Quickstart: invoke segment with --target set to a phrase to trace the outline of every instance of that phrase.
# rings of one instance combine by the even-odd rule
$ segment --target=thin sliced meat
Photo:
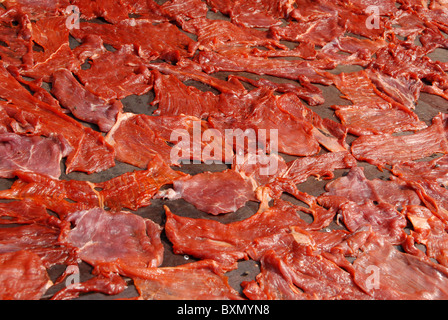
[[[236,79],[231,78],[227,81],[209,75],[203,71],[200,65],[191,60],[182,58],[174,65],[167,63],[152,63],[148,65],[148,68],[154,70],[159,70],[161,73],[166,74],[175,75],[180,81],[195,80],[211,86],[221,92],[224,92],[236,94],[241,94],[246,92],[246,90],[242,84]]]
[[[247,47],[262,46],[269,48],[275,48],[288,49],[276,40],[270,38],[268,32],[236,25],[228,21],[224,20],[194,19],[182,25],[185,30],[197,35],[197,48],[200,50],[211,50],[219,52],[222,49],[236,46],[240,47],[243,46]]]
[[[327,179],[332,179],[334,176],[333,171],[337,169],[343,169],[355,167],[357,164],[356,160],[348,151],[342,151],[340,152],[332,152],[310,157],[305,157],[297,159],[287,163],[287,170],[281,175],[281,179],[285,179],[294,184],[298,184],[306,181],[309,176],[314,176],[318,179],[322,178]]]
[[[208,10],[207,4],[200,0],[169,0],[161,5],[161,9],[166,16],[182,25],[186,21],[193,19],[205,18],[207,14]]]
[[[328,150],[334,152],[344,151],[348,149],[348,145],[346,142],[347,129],[345,126],[330,119],[321,117],[315,112],[305,106],[295,94],[287,93],[278,98],[278,105],[281,110],[288,113],[300,121],[305,121],[312,124],[313,126],[312,132],[315,139],[323,146]]]
[[[418,180],[420,177],[424,177],[424,179],[448,186],[448,156],[445,155],[438,158],[434,159],[430,161],[408,162],[401,163],[393,166],[392,171],[393,174],[404,179]]]
[[[362,254],[353,262],[354,276],[355,282],[376,300],[431,300],[446,299],[448,296],[447,286],[448,280],[448,273],[446,267],[436,264],[406,253],[401,252],[389,243],[377,235],[372,235],[364,245]]]
[[[31,37],[31,23],[29,17],[21,12],[19,8],[13,7],[6,11],[2,11],[0,15],[0,40],[7,45],[0,46],[0,55],[5,66],[14,66],[20,68],[29,68],[34,64],[33,55],[33,45]]]
[[[154,81],[154,85],[155,99],[150,103],[153,105],[157,105],[157,110],[153,113],[156,115],[162,115],[175,116],[183,114],[193,116],[200,118],[205,118],[211,114],[216,110],[219,97],[211,92],[204,92],[192,86],[187,86],[180,81],[175,75],[163,75],[159,72],[155,70],[153,71]]]
[[[96,124],[102,132],[108,132],[115,123],[118,112],[120,112],[122,108],[121,102],[117,101],[108,102],[89,91],[80,84],[69,70],[65,69],[61,69],[52,74],[52,86],[51,93],[57,98],[61,105],[69,110],[74,116],[80,120]]]
[[[24,136],[14,133],[2,133],[0,136],[0,177],[5,178],[13,178],[16,170],[35,172],[46,175],[56,179],[61,175],[61,159],[71,150],[65,150],[64,143],[57,138],[48,138],[36,136]]]
[[[205,172],[173,181],[174,190],[179,197],[194,205],[197,209],[213,215],[234,212],[245,205],[249,200],[255,200],[254,189],[251,181],[243,175],[233,169],[228,169],[222,172]]]
[[[243,55],[237,48],[226,52],[217,53],[210,51],[202,51],[196,56],[198,62],[206,73],[214,73],[220,71],[243,72],[253,73],[259,75],[269,75],[294,80],[299,80],[326,85],[331,84],[331,80],[321,74],[323,69],[330,69],[336,66],[331,62],[315,60],[315,61],[294,60],[274,59],[268,59],[261,57]]]
[[[313,299],[328,300],[338,300],[353,299],[357,300],[372,299],[361,288],[357,286],[350,274],[342,268],[323,256],[312,251],[310,247],[305,244],[294,245],[291,249],[291,253],[285,257],[276,253],[272,250],[267,252],[261,260],[261,273],[257,276],[256,281],[247,282],[243,282],[244,292],[250,299],[295,300],[309,300]]]
[[[33,200],[37,205],[42,205],[58,214],[61,219],[64,219],[69,212],[95,207],[99,207],[101,204],[98,193],[94,188],[92,183],[84,181],[70,180],[60,180],[51,178],[45,175],[29,172],[24,172],[16,171],[17,179],[13,184],[10,189],[0,191],[0,198],[4,199],[27,200]]]
[[[1,63],[0,72],[0,79],[2,80],[3,86],[0,92],[0,97],[7,100],[9,104],[1,100],[0,107],[11,118],[10,123],[10,130],[19,134],[38,135],[49,137],[56,135],[61,135],[67,142],[72,147],[72,151],[67,155],[66,168],[66,172],[79,171],[90,173],[101,171],[109,168],[115,165],[113,148],[105,142],[104,137],[99,133],[89,128],[84,127],[78,122],[67,115],[62,113],[60,109],[46,103],[32,96],[5,68]]]
[[[228,282],[228,278],[224,275],[224,271],[216,261],[210,260],[203,260],[196,262],[190,263],[175,267],[151,268],[122,268],[121,272],[127,276],[132,278],[141,298],[139,299],[150,300],[241,300],[242,298],[237,291],[230,286]]]
[[[367,227],[371,227],[371,230],[392,244],[397,245],[402,243],[406,238],[406,234],[404,230],[407,224],[405,216],[396,210],[393,205],[386,203],[380,203],[376,206],[371,200],[360,205],[353,202],[348,202],[341,205],[339,213],[341,216],[344,224],[350,232],[355,232]]]
[[[13,201],[5,203],[0,203],[0,224],[26,224],[42,222],[52,218],[46,210],[45,206],[37,204],[34,201],[27,199],[20,201]]]
[[[160,239],[161,227],[150,220],[142,218],[129,212],[109,212],[99,208],[74,212],[68,216],[67,221],[73,223],[74,227],[64,235],[63,242],[77,248],[79,258],[92,265],[98,267],[105,268],[105,270],[114,271],[119,265],[140,267],[144,268],[149,267],[157,267],[162,263],[163,257],[163,246]]]
[[[167,206],[165,208],[167,219],[165,226],[165,231],[169,239],[173,245],[173,249],[176,254],[187,254],[202,259],[212,259],[221,262],[227,267],[232,268],[238,260],[247,259],[256,240],[279,233],[285,232],[292,226],[298,226],[304,229],[314,229],[314,225],[306,223],[299,215],[299,210],[308,213],[308,210],[302,207],[294,206],[288,202],[281,200],[276,200],[274,206],[258,212],[249,218],[241,221],[224,224],[217,221],[206,219],[196,219],[178,216],[172,213]]]
[[[431,212],[428,208],[420,206],[406,206],[404,212],[404,213],[408,219],[412,224],[413,228],[410,235],[412,242],[405,246],[405,250],[410,253],[420,256],[427,256],[428,258],[432,258],[442,265],[448,266],[448,234],[445,232],[446,224]],[[425,246],[425,253],[415,247],[415,243],[422,244]]]
[[[446,125],[444,124],[442,114],[433,118],[431,126],[409,135],[394,135],[390,134],[370,135],[361,136],[352,143],[351,150],[354,156],[359,160],[368,162],[381,167],[387,164],[394,165],[403,162],[421,159],[436,153],[448,153],[448,142],[446,132]]]
[[[149,164],[147,170],[137,170],[133,172],[125,173],[119,176],[106,181],[94,184],[94,187],[97,191],[101,200],[101,207],[105,206],[114,211],[119,211],[123,208],[127,208],[133,210],[150,205],[151,200],[161,187],[168,184],[172,184],[175,180],[188,176],[180,171],[175,171],[168,166],[160,157],[155,157]]]
[[[406,108],[393,107],[389,104],[378,104],[374,105],[350,105],[332,106],[332,108],[336,110],[335,114],[348,129],[349,133],[357,136],[374,134],[391,133],[420,130],[426,128],[427,126],[424,122],[419,120],[416,114]]]
[[[121,99],[131,95],[141,95],[146,93],[152,89],[152,79],[150,71],[145,67],[142,59],[137,56],[133,45],[123,45],[119,50],[112,52],[108,51],[101,55],[92,57],[90,64],[90,68],[76,71],[75,74],[86,89],[94,93],[105,100],[117,99]]]
[[[67,6],[71,5],[69,0],[41,0],[37,1],[33,0],[6,0],[1,3],[8,9],[16,7],[20,8],[20,11],[29,16],[33,20],[37,20],[41,19],[45,17],[54,16],[60,15],[62,8],[62,12]]]
[[[41,299],[47,289],[53,285],[41,260],[37,255],[31,252],[23,250],[21,251],[0,254],[0,300],[37,300]]]
[[[139,56],[148,61],[155,60],[158,58],[173,62],[177,61],[182,57],[191,57],[193,53],[189,50],[194,46],[194,41],[181,31],[173,24],[166,22],[155,24],[150,20],[145,19],[125,19],[113,24],[99,24],[87,22],[80,24],[80,29],[71,29],[71,34],[76,38],[80,40],[87,35],[99,35],[105,43],[112,45],[117,50],[126,46],[137,47]],[[150,37],[146,36],[149,34],[153,35]]]
[[[347,175],[339,178],[328,183],[324,188],[328,191],[319,196],[319,202],[325,206],[338,206],[348,201],[361,205],[367,202],[374,201],[381,203],[386,203],[391,204],[397,207],[408,205],[416,205],[420,204],[420,200],[413,188],[407,185],[407,183],[399,180],[383,180],[379,179],[369,180],[365,177],[363,167],[352,167]]]
[[[36,223],[26,224],[15,227],[4,228],[0,228],[0,253],[10,253],[24,250],[35,253],[40,259],[42,264],[47,268],[57,265],[75,265],[78,261],[76,250],[70,245],[59,242],[59,237],[69,230],[69,225],[56,219],[48,219],[45,221],[36,221]]]

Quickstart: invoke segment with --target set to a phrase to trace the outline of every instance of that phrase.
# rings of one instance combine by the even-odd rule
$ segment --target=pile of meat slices
[[[141,299],[448,299],[448,111],[448,64],[431,58],[433,52],[448,49],[448,2],[440,0],[367,1],[312,0],[131,0],[111,1],[63,0],[51,1],[1,0],[0,13],[0,174],[4,188],[0,192],[0,299],[70,299],[93,291],[115,296],[132,284]],[[203,138],[207,133],[258,132],[257,151],[216,140],[192,141],[198,129]],[[259,274],[235,286],[229,285],[228,273],[244,260],[254,260],[259,266]],[[442,109],[427,122],[418,118],[420,93],[435,95],[444,101]],[[102,181],[69,178],[76,172],[92,177],[120,164],[126,164],[133,169]],[[144,113],[136,113],[124,107],[123,99],[140,96],[153,97]],[[323,117],[327,89],[336,88],[347,103],[331,106],[331,117]],[[139,208],[150,208],[156,200],[165,205],[158,223],[139,214]],[[224,163],[223,170],[194,172],[186,161]],[[321,194],[312,194],[301,187],[315,178],[328,180]],[[171,266],[164,263],[167,250],[179,256],[189,255],[193,262]],[[182,142],[192,146],[179,163],[171,151],[181,143],[172,133],[180,133]],[[257,205],[257,211],[241,220],[231,217],[250,203]],[[388,178],[368,178],[365,168],[374,165]],[[92,267],[90,277],[79,277],[82,262]],[[64,270],[56,280],[49,277],[49,270],[60,265]],[[200,219],[184,213],[193,207],[203,214]],[[277,163],[273,170],[267,170],[262,159]],[[337,72],[341,66],[357,67],[349,72]],[[269,130],[279,139],[262,135]]]

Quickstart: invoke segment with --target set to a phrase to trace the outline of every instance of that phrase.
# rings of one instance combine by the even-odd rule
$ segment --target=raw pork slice
[[[151,268],[122,268],[120,272],[132,278],[141,298],[145,300],[239,300],[243,298],[228,284],[228,280],[219,264],[215,261],[211,260],[204,260],[187,264],[175,267]]]
[[[121,102],[117,101],[106,102],[106,101],[87,90],[80,84],[69,70],[65,69],[61,69],[52,74],[52,86],[51,93],[57,98],[61,105],[69,110],[77,118],[84,121],[97,124],[100,130],[107,133],[112,127],[116,121],[117,114],[122,108]]]
[[[247,178],[240,173],[231,169],[220,172],[205,172],[173,181],[174,190],[179,197],[194,205],[197,209],[213,215],[234,212],[245,205],[248,200],[255,200],[254,189],[251,180]]]
[[[390,134],[370,135],[361,136],[352,143],[351,151],[357,160],[365,161],[381,167],[387,164],[393,165],[408,161],[420,159],[430,156],[436,153],[448,153],[447,125],[445,123],[441,114],[433,118],[432,125],[413,134],[407,135],[394,135]]]
[[[157,267],[162,263],[163,255],[163,246],[160,239],[161,227],[150,220],[142,218],[129,212],[109,212],[99,208],[80,211],[70,214],[67,220],[74,224],[74,228],[64,235],[63,241],[77,248],[79,257],[83,260],[94,266],[100,267],[113,271],[121,264],[127,266],[144,267]]]
[[[37,300],[41,299],[47,289],[53,285],[47,273],[46,269],[37,255],[31,252],[23,250],[21,251],[0,254],[0,300]]]
[[[42,174],[47,175],[53,178],[58,179],[61,174],[61,168],[60,161],[65,155],[64,145],[60,140],[36,136],[23,136],[13,133],[2,133],[0,136],[0,177],[5,178],[13,178],[15,175],[14,171],[18,170],[23,171],[30,171]]]

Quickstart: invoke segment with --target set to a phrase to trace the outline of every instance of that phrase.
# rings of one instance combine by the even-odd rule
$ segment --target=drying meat
[[[99,190],[98,193],[101,200],[101,206],[105,206],[114,211],[118,211],[123,208],[127,208],[133,210],[150,205],[150,201],[154,195],[158,192],[161,187],[167,184],[171,184],[178,179],[188,176],[184,173],[172,169],[159,157],[155,157],[146,170],[137,170],[133,172],[126,173],[106,181],[94,184],[95,190]]]
[[[413,188],[407,185],[407,183],[396,179],[390,180],[383,180],[379,179],[369,180],[365,177],[363,167],[353,167],[346,176],[339,178],[328,183],[324,188],[328,191],[319,197],[319,202],[325,206],[338,206],[348,201],[361,205],[367,202],[374,201],[381,203],[386,203],[391,204],[397,207],[408,205],[416,205],[420,204],[420,200]]]
[[[409,254],[401,252],[394,247],[389,243],[377,235],[373,234],[364,245],[363,253],[353,263],[354,281],[358,285],[366,292],[374,298],[379,300],[386,299],[390,300],[405,299],[411,300],[420,299],[427,299],[431,300],[442,299],[446,299],[448,295],[446,288],[448,280],[448,274],[446,268],[444,267]]]
[[[0,177],[5,178],[13,178],[15,170],[36,172],[42,174],[58,179],[61,174],[60,161],[70,150],[66,150],[63,142],[56,137],[54,139],[35,136],[23,136],[13,133],[2,133],[0,136]]]
[[[394,135],[390,134],[370,135],[361,136],[352,143],[351,150],[354,156],[359,160],[366,161],[370,163],[381,167],[387,164],[393,165],[408,161],[420,159],[430,156],[436,153],[448,153],[448,142],[446,132],[446,126],[443,121],[441,114],[433,118],[431,126],[409,135]]]
[[[80,81],[86,88],[105,100],[117,99],[121,99],[133,94],[137,95],[141,95],[149,91],[152,87],[152,81],[151,74],[142,61],[135,53],[135,49],[133,45],[123,45],[120,49],[114,52],[107,51],[103,54],[99,55],[95,55],[91,57],[90,68],[76,71],[74,72]],[[95,48],[96,51],[105,51],[100,47]],[[83,48],[84,52],[89,49]]]
[[[254,191],[252,182],[240,173],[231,169],[221,172],[205,172],[175,180],[173,183],[176,194],[176,198],[182,198],[195,206],[199,210],[215,215],[225,213],[234,212],[245,205],[248,200],[255,200]]]
[[[154,25],[151,20],[143,19],[124,19],[114,24],[100,24],[88,22],[80,23],[80,29],[72,29],[71,33],[76,39],[80,40],[87,35],[98,35],[102,38],[103,42],[113,46],[117,50],[125,46],[137,47],[138,51],[138,55],[148,61],[154,60],[158,58],[174,62],[180,59],[180,57],[192,57],[191,49],[194,45],[194,41],[180,31],[175,25],[165,22]],[[152,37],[148,37],[149,33]]]
[[[223,224],[214,220],[188,218],[175,215],[166,206],[165,208],[167,219],[165,230],[169,239],[173,244],[175,253],[188,254],[201,259],[212,259],[221,262],[229,268],[233,268],[237,260],[243,259],[247,259],[253,245],[256,240],[271,236],[275,234],[286,232],[292,226],[298,226],[304,229],[314,229],[314,224],[308,224],[299,216],[299,211],[310,213],[306,208],[292,205],[292,204],[282,200],[276,200],[274,206],[269,208],[265,211],[260,211],[249,218],[238,222],[233,222],[229,224]],[[319,219],[316,215],[315,223],[319,223]],[[271,244],[277,242],[272,238]],[[333,211],[331,220],[335,214]]]
[[[148,300],[241,300],[242,298],[235,289],[230,286],[222,268],[216,261],[210,260],[205,260],[197,262],[191,263],[175,267],[151,268],[138,268],[122,267],[120,272],[132,278],[139,293],[141,299]]]
[[[315,176],[318,180],[322,177],[325,179],[332,179],[334,176],[333,171],[337,169],[342,169],[355,167],[357,165],[356,160],[349,152],[345,151],[335,152],[309,157],[300,158],[288,163],[286,172],[281,175],[281,179],[286,179],[295,185],[304,182],[309,176]]]
[[[52,74],[52,88],[51,93],[57,98],[61,105],[69,110],[77,118],[84,121],[97,124],[101,131],[106,132],[110,130],[115,123],[118,112],[122,109],[121,102],[117,101],[106,102],[105,100],[97,96],[86,89],[80,84],[69,70],[65,69],[61,69]]]
[[[46,269],[37,255],[31,252],[23,250],[21,251],[0,254],[0,300],[37,300],[41,299],[47,289],[53,285],[47,273]]]
[[[68,221],[74,224],[74,228],[65,234],[62,242],[67,243],[76,248],[79,258],[94,266],[103,268],[104,270],[113,271],[117,269],[122,263],[124,266],[145,267],[156,267],[161,264],[163,256],[163,246],[160,239],[161,227],[150,220],[142,218],[129,212],[107,212],[100,208],[94,208],[94,209],[79,211],[71,213],[67,218]]]
[[[153,113],[156,115],[181,115],[181,114],[193,116],[200,118],[205,118],[216,110],[219,99],[219,97],[210,92],[203,92],[192,86],[185,86],[175,75],[163,75],[159,72],[155,70],[153,71],[154,79],[154,85],[155,99],[150,103],[153,105],[158,105],[157,110]]]
[[[0,65],[0,77],[4,86],[0,89],[0,97],[6,98],[9,103],[1,101],[0,108],[10,117],[8,130],[21,134],[36,135],[40,135],[48,137],[55,135],[61,135],[72,149],[67,155],[66,166],[66,172],[78,171],[82,171],[90,173],[101,171],[109,168],[115,165],[113,148],[105,142],[103,135],[89,128],[84,127],[78,122],[65,114],[62,113],[60,109],[46,103],[34,97],[5,69],[3,64]]]
[[[443,156],[430,161],[411,162],[407,162],[399,164],[393,166],[392,170],[393,174],[399,177],[409,180],[417,180],[422,177],[426,180],[437,182],[437,183],[442,185],[448,186],[448,155]]]

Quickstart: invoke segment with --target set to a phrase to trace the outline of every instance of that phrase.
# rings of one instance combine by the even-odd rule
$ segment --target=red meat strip
[[[246,282],[242,282],[244,294],[251,299],[294,300],[309,300],[313,299],[334,300],[356,299],[354,300],[372,299],[361,288],[356,285],[351,275],[345,270],[323,256],[312,251],[310,247],[303,245],[296,245],[291,249],[291,253],[285,257],[271,250],[266,253],[261,260],[261,273],[257,276],[256,281]]]
[[[106,141],[114,147],[116,155],[115,156],[118,161],[125,162],[141,168],[146,168],[151,161],[156,155],[160,155],[166,163],[173,164],[170,159],[171,148],[167,145],[166,140],[162,139],[156,132],[155,128],[148,124],[146,115],[138,115],[131,113],[124,113],[118,115],[117,121],[106,137]]]
[[[0,192],[0,198],[21,200],[27,198],[35,200],[37,204],[42,204],[63,218],[70,212],[93,208],[106,206],[115,211],[119,211],[124,207],[134,210],[150,204],[150,200],[161,187],[166,184],[172,184],[173,180],[186,176],[183,172],[173,170],[157,156],[151,163],[146,170],[139,170],[127,173],[103,182],[96,183],[74,180],[59,180],[50,178],[46,176],[28,172],[17,172],[18,179],[11,188]]]
[[[222,172],[205,172],[175,180],[173,184],[177,197],[182,198],[193,205],[198,209],[213,215],[234,212],[245,205],[247,201],[254,200],[254,188],[251,181],[235,170],[229,169]]]
[[[211,86],[212,87],[222,92],[237,94],[245,93],[246,89],[237,79],[231,78],[227,81],[211,76],[204,72],[202,70],[201,66],[191,60],[181,58],[175,65],[164,63],[152,63],[148,65],[148,68],[161,71],[161,73],[166,74],[175,75],[180,81],[195,80]]]
[[[322,90],[316,86],[309,83],[304,82],[300,85],[296,82],[286,82],[278,83],[270,81],[266,79],[261,78],[257,80],[250,79],[242,76],[233,76],[232,74],[231,79],[235,78],[242,81],[247,82],[254,86],[259,88],[262,87],[268,88],[277,91],[275,92],[289,93],[293,93],[305,101],[308,105],[313,106],[323,104],[325,100],[322,93]]]
[[[141,168],[146,168],[151,160],[158,154],[167,164],[174,165],[179,165],[179,161],[216,161],[222,163],[233,160],[233,152],[231,148],[223,144],[224,139],[220,139],[212,141],[206,141],[202,139],[204,132],[208,130],[209,126],[198,118],[183,115],[175,116],[150,116],[141,114],[139,115],[129,113],[119,114],[117,122],[105,138],[116,149],[116,159],[120,161],[128,163]],[[204,152],[205,147],[215,151],[215,154]],[[173,144],[175,147],[169,147],[168,142]]]
[[[40,222],[52,219],[46,210],[45,206],[37,204],[34,201],[27,199],[20,201],[15,201],[4,203],[0,203],[0,224],[26,224]]]
[[[183,28],[187,31],[196,35],[197,35],[197,43],[196,45],[199,50],[206,50],[219,51],[226,48],[238,46],[253,47],[262,46],[268,48],[280,48],[286,50],[287,48],[279,43],[277,40],[270,38],[268,32],[255,29],[238,26],[228,21],[224,20],[195,19],[183,24]]]
[[[31,252],[23,250],[21,251],[0,254],[0,300],[37,300],[41,299],[47,289],[53,285],[47,273],[46,269],[37,255]]]
[[[300,216],[298,211],[309,212],[306,208],[291,205],[288,201],[276,200],[274,206],[269,208],[265,211],[260,211],[251,217],[241,221],[228,224],[223,224],[217,221],[205,219],[196,219],[183,217],[175,215],[166,207],[165,208],[167,219],[165,226],[165,231],[169,240],[173,245],[174,252],[178,254],[187,254],[202,259],[212,259],[221,262],[229,268],[234,268],[237,260],[244,259],[248,259],[252,247],[257,239],[261,239],[278,233],[282,233],[288,230],[292,226],[298,226],[304,229],[314,229],[314,224],[308,225]],[[316,217],[316,221],[320,220]]]
[[[152,197],[158,192],[161,187],[167,184],[171,184],[176,180],[186,176],[183,172],[172,170],[168,165],[164,163],[160,157],[155,157],[146,170],[137,170],[133,172],[123,174],[115,178],[95,184],[94,187],[98,191],[101,202],[101,206],[105,206],[114,211],[118,211],[123,208],[127,208],[132,210],[136,210],[141,207],[148,206]]]
[[[373,84],[382,92],[396,101],[409,109],[414,109],[420,95],[420,91],[423,85],[423,83],[418,79],[408,79],[402,76],[394,77],[384,74],[374,69],[367,69],[366,71]]]
[[[0,79],[2,80],[3,86],[0,91],[0,96],[11,103],[1,102],[0,107],[11,118],[9,126],[9,130],[20,134],[39,135],[50,137],[56,134],[62,136],[72,148],[72,151],[67,155],[66,168],[67,173],[74,171],[82,171],[90,173],[104,170],[115,165],[114,158],[114,153],[112,147],[106,143],[101,134],[83,126],[73,119],[60,111],[60,108],[56,108],[41,101],[32,96],[20,83],[9,74],[2,63],[0,67]]]
[[[105,100],[117,99],[121,99],[131,95],[142,95],[152,89],[152,80],[150,71],[144,65],[142,59],[137,56],[133,45],[125,45],[115,52],[106,52],[101,55],[92,57],[92,61],[89,61],[91,65],[89,69],[81,70],[74,72],[86,89],[94,93]]]
[[[381,167],[387,164],[394,165],[403,162],[415,160],[430,156],[435,153],[448,153],[448,142],[446,134],[446,126],[443,121],[442,114],[433,118],[431,126],[409,135],[394,135],[390,134],[370,135],[361,136],[352,143],[351,150],[354,156],[359,160],[366,161],[370,163]]]
[[[148,61],[160,58],[166,60],[175,62],[181,57],[191,57],[193,53],[189,50],[194,46],[195,42],[182,32],[173,24],[165,22],[154,25],[149,19],[125,19],[113,24],[80,23],[80,29],[71,29],[71,33],[76,39],[80,40],[87,35],[97,35],[101,37],[105,43],[111,45],[117,50],[124,46],[134,46],[138,48],[139,56]],[[148,37],[149,33],[153,36]]]
[[[417,256],[422,257],[426,256],[437,260],[441,265],[448,266],[448,235],[445,231],[445,223],[434,215],[428,208],[420,206],[406,206],[404,212],[414,228],[411,232],[412,243],[407,244],[413,247],[405,246],[406,251]],[[413,243],[423,244],[426,249],[424,253],[415,247]]]
[[[122,268],[121,272],[127,276],[132,278],[141,298],[145,300],[238,300],[242,299],[238,292],[229,285],[228,280],[219,264],[211,260],[203,260],[198,262],[190,263],[175,267],[151,268]]]
[[[150,103],[154,105],[158,104],[158,109],[153,113],[156,115],[181,115],[181,114],[194,116],[200,118],[205,118],[209,115],[216,109],[219,97],[211,92],[203,92],[192,86],[187,86],[180,81],[175,75],[163,75],[159,72],[155,70],[153,71],[154,79],[154,85],[155,99]]]
[[[162,262],[163,256],[163,246],[160,239],[161,227],[150,220],[142,218],[129,212],[108,212],[100,208],[80,211],[71,213],[66,220],[74,224],[74,228],[67,233],[62,241],[67,243],[76,248],[80,259],[87,262],[92,265],[110,270],[114,270],[121,264],[128,266],[142,267],[142,268],[159,266]]]
[[[446,299],[448,295],[447,289],[448,277],[447,269],[442,266],[402,252],[380,237],[374,234],[368,240],[363,247],[363,252],[353,263],[354,280],[361,288],[375,299],[380,300],[384,299],[389,300],[399,299],[410,300],[428,299],[429,300]]]
[[[109,295],[116,295],[124,291],[127,287],[126,281],[119,275],[115,273],[111,273],[105,274],[104,273],[93,277],[83,282],[77,282],[70,284],[63,289],[59,291],[51,297],[51,300],[63,300],[74,299],[78,297],[82,293],[88,293],[97,292]]]
[[[389,180],[387,181],[378,179],[370,180],[366,179],[363,167],[352,167],[347,175],[330,182],[324,188],[328,191],[319,197],[319,202],[328,206],[335,206],[350,201],[360,205],[372,201],[391,204],[397,207],[408,205],[416,205],[420,204],[420,200],[414,189],[405,183],[398,180]]]
[[[199,63],[205,72],[210,73],[214,73],[219,71],[248,72],[260,75],[269,75],[294,80],[303,80],[315,83],[327,85],[331,84],[331,80],[321,74],[323,69],[330,69],[336,67],[333,63],[318,61],[289,60],[279,59],[268,59],[261,57],[243,55],[236,49],[219,53],[208,51],[202,51],[196,56]]]
[[[14,171],[18,170],[23,171],[30,171],[44,174],[56,179],[61,175],[60,161],[66,154],[70,150],[64,150],[64,144],[60,140],[35,136],[23,136],[13,133],[4,133],[0,135],[0,177],[5,178],[12,178],[15,176]]]
[[[349,133],[357,136],[374,134],[391,133],[420,130],[426,128],[427,126],[424,122],[419,120],[416,114],[406,108],[393,107],[389,104],[379,104],[375,105],[348,105],[332,106],[332,108],[336,110],[335,114],[348,129]]]
[[[281,179],[286,179],[295,185],[306,181],[308,177],[315,176],[318,180],[322,177],[325,179],[332,179],[334,176],[333,171],[337,169],[342,169],[355,167],[357,164],[356,160],[348,151],[344,151],[340,152],[333,152],[315,156],[300,158],[287,163],[287,170],[281,175]]]
[[[47,176],[29,172],[21,172],[17,171],[16,174],[18,178],[10,188],[0,192],[0,198],[5,199],[13,199],[20,200],[31,199],[37,204],[42,205],[58,214],[62,220],[70,212],[82,209],[100,206],[100,200],[98,194],[90,182],[73,180],[63,180],[53,179]]]
[[[182,25],[186,21],[193,19],[205,18],[208,11],[208,8],[206,4],[200,0],[169,0],[164,3],[161,7],[161,9],[165,15],[171,19],[176,21]]]
[[[387,42],[381,39],[373,40],[363,39],[347,36],[340,36],[329,42],[324,45],[317,55],[317,57],[323,59],[328,58],[336,62],[340,65],[354,65],[367,66],[372,60],[372,56],[381,48],[387,45]]]
[[[38,20],[47,17],[60,15],[61,11],[64,11],[66,7],[70,5],[70,0],[41,0],[37,1],[33,0],[6,0],[1,3],[8,9],[16,7],[20,8],[20,11],[29,16],[33,20]]]
[[[56,219],[47,219],[47,221],[42,223],[35,223],[27,224],[16,227],[0,228],[0,253],[16,252],[22,250],[26,250],[38,255],[46,269],[58,264],[73,265],[77,263],[77,257],[75,249],[70,245],[61,243],[59,240],[60,235],[67,231],[68,227],[66,224],[62,223]]]
[[[242,25],[247,27],[262,28],[267,28],[271,26],[281,24],[280,19],[287,18],[288,14],[293,8],[291,1],[279,0],[272,1],[260,0],[239,1],[217,0],[208,0],[207,2],[214,11],[219,11],[224,14],[230,15],[232,22],[238,25]]]
[[[329,17],[312,21],[300,22],[294,21],[290,23],[285,27],[272,27],[271,31],[275,39],[291,41],[312,43],[314,45],[322,46],[343,35],[345,31],[344,26],[340,25],[338,20],[339,20],[337,15],[331,15]]]
[[[446,155],[430,161],[411,162],[407,162],[399,164],[393,166],[392,170],[393,174],[404,179],[409,180],[417,180],[422,177],[427,180],[436,182],[443,185],[448,186],[448,156]]]
[[[342,73],[336,76],[331,76],[337,87],[344,95],[343,97],[349,99],[355,105],[341,106],[332,106],[336,111],[335,113],[344,125],[348,127],[350,133],[357,135],[362,135],[397,132],[422,129],[426,127],[425,123],[419,120],[417,115],[402,104],[383,94],[377,89],[370,79],[365,70],[348,74]]]
[[[17,7],[14,7],[9,10],[0,12],[0,40],[2,44],[0,47],[0,55],[5,66],[11,66],[27,68],[31,67],[33,64],[33,45],[31,37],[31,23],[27,15],[23,15]]]
[[[316,131],[313,125],[302,116],[299,118],[280,108],[283,102],[287,101],[288,96],[276,97],[270,89],[260,88],[254,90],[246,95],[241,97],[233,97],[221,105],[221,109],[223,113],[230,116],[222,116],[209,118],[209,121],[213,127],[224,133],[226,129],[230,130],[238,138],[243,138],[252,139],[251,134],[257,138],[257,143],[262,144],[261,148],[269,146],[268,150],[277,151],[291,155],[306,156],[317,154],[320,149],[319,144],[315,136]],[[289,139],[292,135],[296,138],[293,140]]]
[[[321,117],[316,113],[304,105],[297,96],[291,93],[287,93],[278,98],[278,105],[281,110],[290,114],[299,121],[305,121],[313,125],[312,133],[317,142],[323,146],[328,150],[334,152],[344,151],[348,149],[348,145],[345,140],[347,133],[347,128],[344,126],[330,119]]]
[[[69,110],[77,118],[84,121],[97,124],[101,131],[106,132],[110,130],[115,123],[118,112],[123,108],[119,101],[115,101],[107,102],[89,91],[80,84],[69,70],[65,69],[61,69],[52,74],[52,87],[51,92],[59,101],[61,105]]]
[[[380,203],[376,205],[369,201],[363,204],[359,205],[353,202],[348,202],[340,206],[340,213],[344,224],[350,232],[355,232],[366,227],[371,227],[371,230],[391,243],[395,245],[401,244],[406,238],[406,234],[404,230],[407,224],[406,217],[396,210],[393,205],[386,203]]]

